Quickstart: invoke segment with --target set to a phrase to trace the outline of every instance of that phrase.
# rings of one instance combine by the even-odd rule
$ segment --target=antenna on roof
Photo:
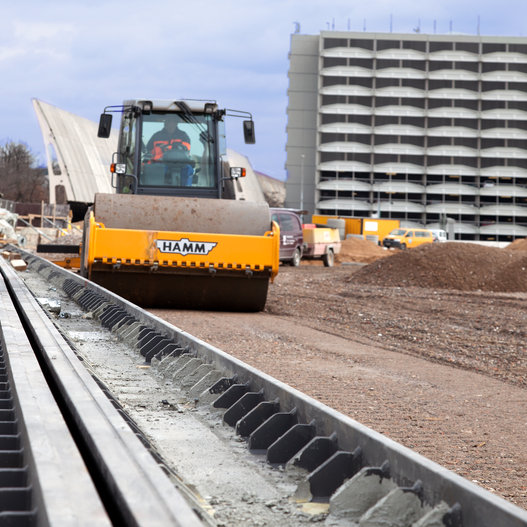
[[[348,18],[347,23],[347,28],[349,32],[351,29],[351,22],[350,18]]]
[[[300,33],[300,23],[298,22],[293,22],[294,26],[295,24],[295,28],[294,32],[295,34]]]
[[[390,33],[394,32],[393,31],[393,16],[394,15],[390,14]]]
[[[366,32],[366,19],[363,19],[363,31]]]
[[[435,19],[433,22],[433,28],[434,34],[436,34],[437,22]]]
[[[477,18],[477,34],[479,37],[480,33],[480,15],[478,15]]]
[[[451,18],[449,25],[449,30],[451,34],[453,30],[453,23]]]

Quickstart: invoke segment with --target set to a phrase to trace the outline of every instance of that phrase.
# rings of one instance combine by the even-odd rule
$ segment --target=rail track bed
[[[4,500],[0,514],[20,515],[20,525],[47,524],[38,518],[53,518],[54,500],[61,520],[48,524],[81,523],[95,525],[93,518],[100,518],[101,525],[306,525],[316,521],[329,525],[479,526],[527,526],[527,512],[488,492],[419,455],[234,358],[91,283],[28,253],[21,253],[30,268],[19,275],[4,260],[0,265],[5,284],[2,290],[2,348],[13,404],[9,410],[18,424],[12,425],[19,465],[26,468],[18,511],[9,511]],[[0,482],[0,496],[13,490],[9,481]],[[30,365],[19,374],[18,360],[22,358]],[[42,436],[51,426],[60,438]],[[76,505],[81,494],[83,498],[82,510]],[[54,409],[52,417],[40,413]],[[79,486],[83,479],[89,491]]]

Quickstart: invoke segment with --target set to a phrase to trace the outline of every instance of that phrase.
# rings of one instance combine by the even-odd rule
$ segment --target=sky
[[[117,105],[128,98],[169,99],[191,98],[216,100],[220,107],[251,112],[255,121],[256,145],[244,145],[241,121],[232,117],[227,123],[228,146],[248,157],[254,169],[281,180],[285,179],[288,71],[291,34],[297,30],[301,33],[315,35],[327,30],[408,33],[418,30],[422,33],[447,34],[451,32],[475,35],[479,31],[481,35],[527,36],[527,0],[367,0],[186,0],[156,0],[152,2],[133,0],[0,0],[0,145],[12,141],[26,143],[40,164],[45,164],[44,144],[31,99],[36,98],[96,122],[106,105]]]

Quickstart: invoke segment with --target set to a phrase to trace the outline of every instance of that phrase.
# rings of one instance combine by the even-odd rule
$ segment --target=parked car
[[[299,266],[302,257],[303,245],[303,237],[302,224],[300,216],[292,210],[276,208],[271,208],[271,219],[277,222],[280,228],[280,252],[279,257],[281,262],[288,263],[294,266]]]
[[[425,229],[401,228],[393,230],[388,236],[386,236],[383,241],[383,246],[389,248],[396,248],[403,249],[412,248],[427,243],[434,243],[434,236],[430,230]]]
[[[430,229],[432,233],[434,236],[434,240],[437,242],[444,242],[448,241],[447,232],[441,229]]]

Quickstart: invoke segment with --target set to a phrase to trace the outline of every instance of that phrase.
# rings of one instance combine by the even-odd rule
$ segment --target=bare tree
[[[27,145],[10,141],[3,145],[0,145],[0,191],[4,196],[4,198],[19,202],[39,202],[47,199],[48,194],[47,189],[47,170],[36,166],[36,159]]]

